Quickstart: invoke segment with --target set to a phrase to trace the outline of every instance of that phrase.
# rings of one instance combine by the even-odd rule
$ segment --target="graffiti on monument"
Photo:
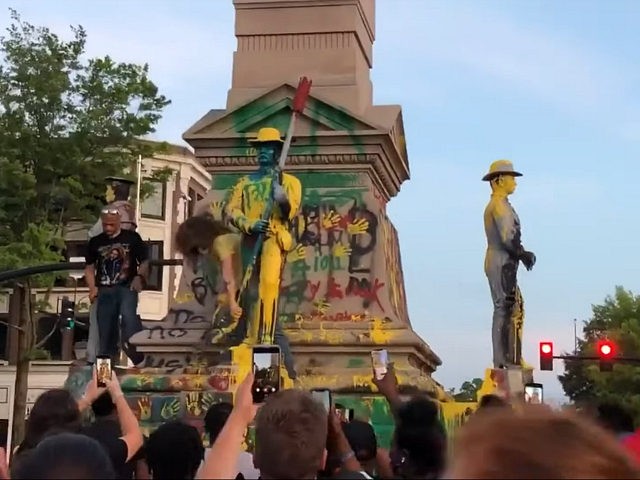
[[[392,317],[406,319],[406,303],[396,231],[387,217],[384,205],[365,173],[296,173],[303,185],[303,202],[299,213],[292,225],[296,246],[288,255],[282,279],[279,314],[281,320],[287,322],[317,321],[356,322]],[[208,212],[218,219],[226,221],[224,196],[237,177],[230,175],[219,175],[214,181],[214,190],[207,196]]]

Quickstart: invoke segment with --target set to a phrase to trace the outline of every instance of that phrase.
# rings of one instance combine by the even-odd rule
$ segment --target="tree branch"
[[[54,334],[58,327],[60,323],[60,320],[61,319],[57,318],[50,332],[42,339],[34,345],[33,349],[37,349],[43,346],[51,337]]]
[[[0,320],[0,324],[16,329],[20,331],[24,332],[24,329],[19,326],[12,324],[3,320]]]

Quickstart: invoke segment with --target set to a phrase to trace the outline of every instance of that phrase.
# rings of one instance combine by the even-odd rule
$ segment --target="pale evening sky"
[[[377,0],[373,79],[375,104],[402,104],[412,177],[389,206],[389,213],[399,231],[410,314],[415,329],[444,360],[435,377],[448,387],[458,387],[464,380],[481,375],[491,359],[490,336],[491,303],[483,268],[485,242],[481,216],[490,191],[480,179],[493,159],[510,158],[524,175],[512,200],[522,220],[524,245],[538,254],[538,263],[532,272],[521,271],[520,282],[526,304],[525,357],[536,365],[538,340],[553,339],[557,349],[573,349],[573,318],[587,319],[591,303],[599,303],[619,284],[637,292],[640,288],[640,258],[638,254],[640,189],[636,188],[640,171],[640,98],[639,1],[525,0],[481,1]],[[152,78],[173,102],[166,110],[155,137],[181,143],[181,133],[210,108],[224,108],[235,44],[233,7],[230,0],[150,1],[0,0],[0,26],[4,29],[9,20],[8,7],[16,8],[30,23],[47,26],[65,37],[69,24],[82,24],[88,32],[88,53],[93,56],[109,54],[118,61],[149,62]],[[536,374],[545,385],[548,397],[560,397],[562,391],[555,377],[557,372]]]

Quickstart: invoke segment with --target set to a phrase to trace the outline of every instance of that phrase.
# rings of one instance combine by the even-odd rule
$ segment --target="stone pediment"
[[[263,126],[275,126],[284,135],[288,127],[291,116],[291,108],[296,89],[292,85],[284,84],[279,87],[268,91],[255,99],[228,112],[213,110],[209,112],[184,133],[183,137],[187,142],[205,139],[214,139],[251,138]],[[350,134],[372,132],[381,133],[387,129],[336,106],[312,93],[307,102],[303,114],[299,116],[296,125],[296,136],[320,135],[324,132],[344,132]]]

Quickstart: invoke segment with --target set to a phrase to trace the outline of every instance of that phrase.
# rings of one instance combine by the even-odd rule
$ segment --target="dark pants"
[[[143,330],[141,322],[137,315],[138,293],[127,285],[119,285],[108,287],[99,287],[97,302],[97,317],[99,332],[99,355],[109,355],[114,361],[118,355],[118,341],[121,336],[123,349],[135,366],[144,360],[144,355],[138,352],[133,346],[128,344],[128,340],[135,334]]]

